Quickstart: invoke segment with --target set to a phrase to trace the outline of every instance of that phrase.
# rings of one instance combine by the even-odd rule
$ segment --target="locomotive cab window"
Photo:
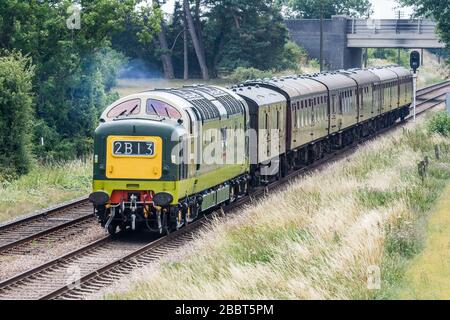
[[[156,115],[175,119],[179,119],[182,117],[180,113],[176,108],[165,102],[153,99],[148,99],[147,102],[146,109],[146,113],[150,115]]]
[[[132,99],[134,100],[129,100],[121,103],[114,107],[108,112],[107,117],[110,118],[115,118],[120,116],[135,115],[140,113],[140,108],[141,100],[139,99]]]

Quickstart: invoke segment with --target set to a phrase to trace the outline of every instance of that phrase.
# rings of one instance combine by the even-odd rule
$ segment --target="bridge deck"
[[[384,19],[380,20],[372,19],[349,19],[347,22],[347,47],[352,48],[408,48],[445,48],[444,44],[440,42],[436,30],[436,25],[433,21],[420,19],[413,20],[405,19]]]

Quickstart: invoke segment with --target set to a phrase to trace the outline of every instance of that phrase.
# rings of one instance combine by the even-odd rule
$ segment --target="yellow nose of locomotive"
[[[109,179],[122,179],[153,180],[160,179],[162,175],[162,140],[160,137],[138,136],[109,136],[107,139],[106,177]]]

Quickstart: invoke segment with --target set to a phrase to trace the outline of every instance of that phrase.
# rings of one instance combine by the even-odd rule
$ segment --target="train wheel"
[[[107,230],[108,232],[111,236],[115,236],[117,233],[117,224],[115,223],[110,223],[108,226]]]
[[[233,185],[231,185],[230,190],[229,199],[226,203],[227,205],[234,202],[236,199],[235,186]]]
[[[243,186],[241,194],[245,196],[249,194],[249,181],[247,180],[244,184],[244,186]]]

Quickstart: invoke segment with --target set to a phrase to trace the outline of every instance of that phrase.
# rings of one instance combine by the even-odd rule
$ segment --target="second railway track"
[[[92,207],[86,198],[82,198],[53,208],[43,210],[40,212],[4,225],[0,225],[0,254],[21,247],[26,244],[31,242],[55,239],[55,233],[60,231],[65,232],[75,228],[81,228],[85,225],[94,221],[93,211]]]
[[[0,299],[81,299],[96,292],[102,288],[112,284],[123,276],[158,259],[192,238],[199,229],[207,220],[207,216],[172,234],[150,242],[144,240],[131,238],[117,239],[106,237],[75,251],[20,274],[0,283]],[[443,97],[450,87],[450,80],[419,90],[418,94],[417,115],[443,102]],[[273,183],[267,188],[276,188],[283,185],[285,181],[309,171],[315,169],[340,155],[342,156],[357,146],[353,145],[328,156],[308,167],[298,171],[279,181]],[[250,196],[239,200],[226,208],[225,211],[231,211],[265,193],[265,189],[261,188]],[[396,127],[395,126],[378,133],[375,137]]]

